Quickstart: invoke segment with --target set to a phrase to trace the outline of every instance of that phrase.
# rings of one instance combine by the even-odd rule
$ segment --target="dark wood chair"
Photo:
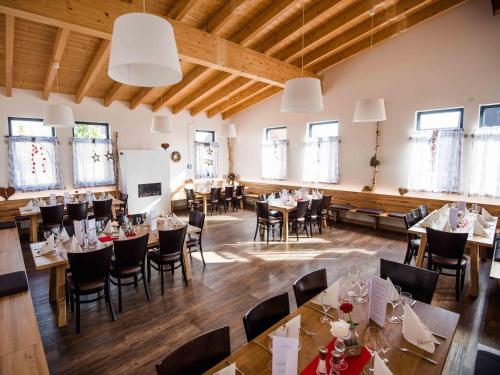
[[[84,202],[80,203],[69,203],[65,206],[67,207],[68,221],[68,222],[71,226],[75,220],[79,221],[87,219],[88,209],[88,202]]]
[[[217,212],[217,209],[221,215],[222,213],[220,203],[221,188],[211,188],[210,197],[209,201],[211,209],[211,215],[213,215],[214,207]]]
[[[202,241],[201,243],[203,228],[204,226],[205,214],[201,212],[195,211],[190,211],[189,216],[189,224],[198,228],[200,228],[201,232],[194,234],[189,234],[186,243],[189,250],[190,257],[191,253],[199,250],[200,252],[204,267],[206,264],[204,258],[202,247]]]
[[[418,223],[423,218],[422,213],[419,207],[416,208],[412,210],[411,211],[412,214],[414,219],[414,224]]]
[[[186,206],[188,210],[199,210],[200,204],[200,202],[196,200],[195,194],[193,189],[189,189],[185,188],[184,191],[185,191],[186,199]]]
[[[144,235],[123,240],[117,240],[113,241],[115,258],[111,263],[110,271],[111,277],[111,282],[118,287],[119,305],[119,312],[122,312],[122,286],[134,285],[136,289],[138,285],[138,281],[142,281],[144,285],[147,300],[150,301],[150,296],[146,280],[145,261],[148,244],[149,234],[147,233]],[[125,282],[121,280],[133,278],[133,281]],[[142,277],[139,279],[139,275]]]
[[[256,201],[256,213],[257,219],[255,232],[254,237],[255,242],[257,234],[260,228],[261,229],[265,230],[267,235],[267,244],[269,244],[269,239],[270,231],[273,230],[273,239],[275,236],[275,232],[279,227],[280,237],[280,241],[282,236],[282,222],[281,218],[277,217],[271,216],[269,209],[269,205],[267,201],[263,202],[259,201]]]
[[[320,234],[322,233],[321,226],[321,216],[322,198],[320,199],[312,199],[310,209],[307,211],[306,220],[309,225],[311,237],[313,237],[313,225],[317,225]]]
[[[98,250],[75,253],[69,252],[67,253],[70,269],[67,275],[68,292],[69,292],[71,311],[73,312],[76,303],[76,332],[80,333],[80,304],[94,302],[104,297],[109,307],[113,322],[116,318],[111,301],[110,290],[110,267],[113,248],[111,245]],[[94,293],[97,298],[81,300],[81,296],[93,295]]]
[[[233,206],[236,210],[237,212],[239,208],[240,208],[244,193],[245,186],[243,185],[237,185],[236,188],[235,194],[233,202]]]
[[[234,206],[233,202],[234,196],[233,198],[234,190],[234,186],[227,186],[225,187],[224,196],[224,200],[223,202],[224,206],[224,210],[226,214],[228,209],[230,205],[233,206],[233,213],[234,211]]]
[[[273,325],[285,317],[290,313],[288,292],[283,293],[270,298],[258,304],[251,309],[244,315],[243,320],[247,341],[249,342]]]
[[[410,264],[412,260],[417,253],[420,245],[420,237],[416,235],[407,232],[407,248],[406,253],[404,259],[404,264]],[[413,226],[416,222],[413,211],[409,211],[411,212],[406,213],[404,219],[405,226],[407,230]]]
[[[110,219],[112,218],[112,199],[106,199],[104,200],[95,200],[92,202],[93,208],[93,216],[97,221],[101,221],[105,222]]]
[[[295,231],[296,235],[297,241],[299,241],[299,229],[302,227],[305,231],[307,237],[309,237],[306,218],[307,212],[309,205],[309,200],[304,200],[306,201],[301,201],[297,202],[297,209],[289,214],[289,223],[292,228],[292,232]]]
[[[320,218],[322,222],[325,221],[329,226],[331,230],[332,228],[332,221],[330,217],[330,207],[332,199],[332,195],[323,195],[321,205],[321,218]]]
[[[116,216],[118,218],[123,217],[123,215],[128,215],[128,194],[120,192],[119,198],[123,203],[120,204],[119,209],[115,210]]]
[[[187,228],[187,225],[180,228],[171,230],[159,230],[159,248],[148,251],[147,255],[148,271],[148,282],[150,282],[151,276],[151,267],[160,272],[161,282],[161,288],[162,296],[164,293],[164,272],[170,271],[173,276],[175,269],[180,268],[182,269],[182,273],[185,284],[188,285],[184,264],[183,253],[182,255]]]
[[[293,288],[296,301],[297,307],[299,307],[323,291],[328,288],[326,269],[322,269],[315,271],[311,272],[303,276],[296,280],[293,284]]]
[[[438,280],[439,274],[436,272],[388,260],[382,258],[380,261],[380,277],[384,279],[390,278],[393,284],[400,286],[403,291],[411,293],[413,299],[420,301],[424,303],[431,304]]]
[[[42,220],[41,229],[43,230],[50,229],[54,227],[60,227],[63,225],[64,213],[64,204],[57,204],[59,205],[45,206],[40,206],[40,212]]]
[[[162,360],[156,364],[156,371],[158,375],[170,375],[201,374],[208,370],[226,358],[230,356],[230,328],[227,326],[205,333],[191,340],[173,351]]]
[[[467,258],[464,257],[464,251],[468,236],[468,233],[453,233],[435,230],[430,228],[426,228],[427,236],[428,269],[438,271],[440,275],[455,276],[455,297],[457,301],[460,299],[460,293],[464,286],[465,275],[467,262]],[[454,270],[454,273],[444,273],[442,269]]]
[[[426,218],[424,217],[428,216],[428,206],[425,204],[421,205],[417,208],[420,210],[421,218]]]

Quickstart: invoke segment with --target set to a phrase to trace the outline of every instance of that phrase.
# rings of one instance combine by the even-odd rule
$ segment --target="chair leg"
[[[257,222],[254,236],[254,239],[253,239],[255,242],[257,234],[259,226],[259,225]]]
[[[158,265],[160,271],[161,285],[161,294],[164,295],[164,284],[163,265]]]
[[[172,263],[170,263],[171,273],[173,276],[175,271],[174,267],[175,263],[173,261]]]
[[[199,248],[202,259],[203,265],[205,266],[206,264],[204,258],[202,247],[201,240],[199,240],[198,243]]]
[[[320,236],[322,233],[322,220],[320,216],[318,218],[318,225]]]
[[[455,297],[456,301],[459,301],[460,297],[460,283],[461,269],[459,268],[456,272],[455,289]]]
[[[299,240],[299,232],[298,234],[299,230],[299,226],[297,222],[295,225],[296,235],[297,243]]]
[[[281,223],[280,226],[280,242],[282,239],[283,225],[283,223]]]
[[[180,261],[181,265],[181,269],[184,282],[186,286],[188,286],[188,282],[186,272],[185,267],[182,256],[181,255]],[[173,264],[172,267],[174,266]]]
[[[466,270],[466,266],[465,266],[462,272],[461,281],[461,290],[463,290],[464,286],[465,278]]]
[[[410,264],[411,260],[411,245],[409,241],[408,241],[407,245],[407,249],[404,260],[404,264]]]
[[[118,284],[118,288],[119,306],[119,312],[122,312],[122,298],[121,283],[121,279],[119,276],[117,280]]]
[[[148,287],[145,276],[146,276],[145,273],[144,267],[141,271],[143,284],[144,284],[144,287],[148,303],[150,300],[150,296]]]
[[[73,313],[74,313],[75,304],[74,301],[73,295],[71,291],[69,293],[69,301],[72,314]]]
[[[111,299],[109,280],[105,288],[105,296],[107,297],[107,301],[110,311],[113,322],[114,321],[116,320],[116,316],[114,310]]]
[[[312,218],[309,223],[310,225],[310,229],[311,237],[313,237],[313,228],[312,223],[313,225],[312,220],[313,222]]]
[[[138,285],[138,281],[137,276],[138,275],[134,276],[134,288],[137,289]]]
[[[270,226],[268,225],[266,225],[267,239],[267,244],[269,244],[269,236]]]
[[[79,295],[77,295],[75,296],[76,302],[76,322],[75,320],[76,328],[76,333],[80,333],[80,299]]]

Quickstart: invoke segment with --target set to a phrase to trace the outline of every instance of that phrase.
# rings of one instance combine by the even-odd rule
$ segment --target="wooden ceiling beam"
[[[174,5],[167,15],[170,18],[182,21],[188,13],[196,4],[199,0],[176,0]]]
[[[282,91],[282,88],[273,86],[268,86],[262,90],[246,100],[239,103],[231,108],[227,111],[222,112],[222,118],[225,120],[255,104]]]
[[[139,105],[143,103],[156,88],[155,87],[149,88],[151,87],[145,87],[147,88],[142,88],[139,92],[130,102],[130,109],[132,110],[136,109]]]
[[[208,32],[216,34],[231,20],[237,15],[242,7],[248,0],[228,0],[225,4],[214,16],[210,18],[205,28]]]
[[[207,116],[210,118],[214,116],[218,113],[222,113],[228,110],[228,109],[249,98],[269,86],[261,82],[257,82],[249,81],[249,86],[245,85],[245,88],[237,93],[230,96],[227,101],[222,101],[207,108]]]
[[[125,87],[124,85],[118,82],[114,82],[114,83],[110,89],[106,94],[103,101],[104,106],[106,107],[110,106],[112,102],[116,99],[123,87]]]
[[[57,70],[54,65],[60,62],[63,53],[69,34],[69,30],[67,29],[59,28],[54,42],[52,53],[48,68],[44,85],[42,92],[42,97],[44,100],[48,100],[55,78],[56,80]]]
[[[110,40],[102,40],[95,55],[82,80],[77,90],[75,98],[76,103],[80,103],[87,94],[92,85],[97,77],[104,64],[106,60],[109,56],[110,48]]]
[[[12,15],[7,15],[5,22],[5,59],[5,94],[8,98],[12,96],[13,79],[13,67],[14,45],[14,31],[15,19]]]
[[[282,87],[288,79],[299,76],[302,72],[297,67],[253,50],[174,20],[168,19],[174,29],[179,56],[185,61],[233,74],[244,76],[251,79]],[[114,19],[120,15],[140,10],[140,7],[124,2],[97,2],[90,0],[81,0],[68,7],[65,0],[53,0],[49,2],[34,2],[30,0],[0,0],[0,12],[35,21],[63,27],[67,26],[76,31],[105,39],[110,39]],[[318,77],[313,73],[305,72],[305,76]],[[89,17],[89,10],[93,11]]]

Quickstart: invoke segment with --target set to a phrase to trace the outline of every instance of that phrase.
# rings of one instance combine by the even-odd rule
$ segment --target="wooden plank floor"
[[[203,241],[207,264],[204,269],[198,254],[193,255],[193,281],[188,288],[184,286],[179,271],[172,277],[167,274],[165,295],[161,297],[159,279],[154,272],[151,284],[152,301],[148,304],[142,287],[124,289],[124,310],[115,322],[111,322],[104,301],[82,306],[82,333],[74,334],[74,314],[68,313],[69,326],[58,330],[54,318],[54,308],[48,301],[48,272],[30,272],[29,276],[36,313],[50,369],[52,374],[150,374],[154,372],[154,364],[167,353],[190,338],[202,332],[224,325],[231,326],[231,341],[233,350],[246,343],[241,317],[251,307],[265,298],[286,290],[290,293],[291,307],[295,307],[292,284],[297,277],[315,269],[326,267],[331,281],[353,264],[370,264],[378,267],[380,257],[402,261],[406,247],[405,236],[401,234],[374,230],[359,226],[340,224],[331,231],[327,229],[323,235],[286,244],[276,243],[252,242],[255,226],[255,214],[250,211],[207,217]],[[499,348],[498,326],[500,320],[499,303],[492,305],[494,299],[499,302],[499,289],[493,281],[488,291],[489,263],[482,263],[481,292],[479,298],[465,297],[458,303],[454,301],[453,278],[442,276],[432,304],[458,312],[462,316],[444,374],[469,374],[473,372],[476,348],[479,342]],[[32,261],[27,254],[27,243],[23,243],[27,268],[32,267]],[[113,300],[117,310],[117,291],[112,289]],[[489,292],[491,298],[489,307],[486,296]],[[470,283],[466,280],[466,293]]]

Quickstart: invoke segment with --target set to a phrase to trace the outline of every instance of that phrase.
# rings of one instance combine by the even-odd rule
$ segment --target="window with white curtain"
[[[63,183],[59,158],[58,142],[56,137],[54,128],[43,126],[43,119],[15,118],[9,117],[8,158],[10,185],[19,191],[37,191],[63,188]]]
[[[218,177],[218,144],[215,140],[215,131],[200,130],[196,130],[195,139],[195,178],[214,178]]]
[[[109,124],[81,122],[76,122],[73,131],[72,147],[73,151],[73,178],[74,188],[105,186],[114,185],[116,182],[113,147],[112,142],[109,138]]]
[[[282,180],[286,179],[287,175],[287,130],[286,126],[268,128],[264,129],[264,139],[262,145],[261,155],[262,169],[262,178],[271,179]]]
[[[322,122],[308,123],[308,130],[304,150],[303,180],[309,182],[339,183],[339,147],[340,141],[338,135],[338,121],[324,121]]]
[[[464,133],[463,128],[463,108],[437,110],[417,112],[416,130],[411,136],[411,152],[408,182],[408,190],[415,191],[458,193],[461,189],[461,170],[462,164],[461,160],[462,154]]]

